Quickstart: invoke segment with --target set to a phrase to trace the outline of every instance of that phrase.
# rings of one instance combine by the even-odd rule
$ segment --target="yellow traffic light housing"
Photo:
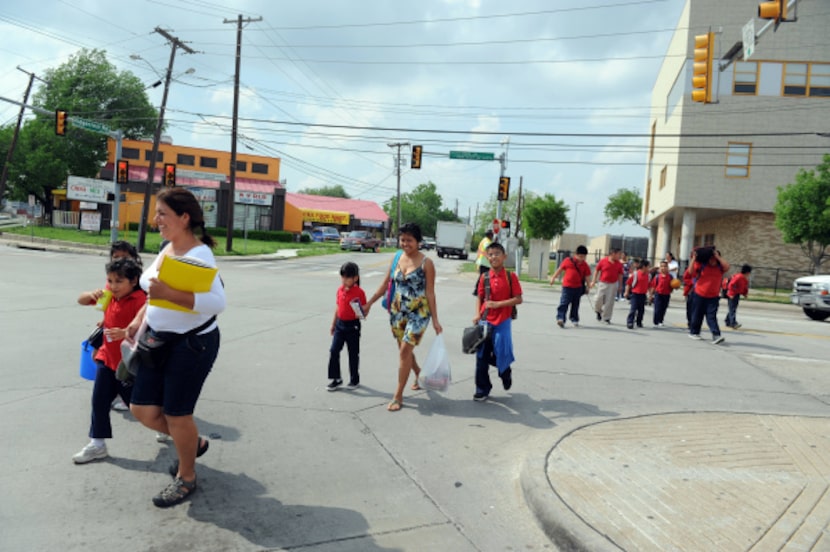
[[[415,145],[412,147],[411,162],[411,169],[421,169],[422,153],[422,145]]]
[[[762,19],[774,20],[776,21],[776,25],[782,21],[785,21],[787,17],[787,0],[775,0],[773,1],[767,1],[759,3],[758,12],[758,17]]]
[[[127,184],[129,175],[129,162],[125,160],[118,160],[117,165],[117,169],[116,180],[118,184]]]
[[[163,184],[167,187],[174,187],[176,184],[176,164],[166,163],[164,166],[164,179]]]
[[[499,201],[507,201],[509,196],[510,177],[504,177],[500,177],[499,182],[497,197]]]
[[[55,110],[55,134],[63,137],[66,133],[68,114],[66,110]]]
[[[693,89],[691,95],[692,101],[700,103],[712,103],[712,97],[713,56],[714,44],[714,33],[710,32],[709,33],[695,36],[695,42],[693,72],[692,85]]]

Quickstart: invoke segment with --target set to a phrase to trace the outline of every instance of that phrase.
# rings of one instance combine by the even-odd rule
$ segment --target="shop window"
[[[237,159],[236,166],[236,171],[241,172],[247,172],[247,162],[243,161],[238,161]]]
[[[159,163],[164,161],[164,156],[162,151],[157,151],[156,158],[156,162]],[[144,154],[145,160],[146,161],[150,161],[152,157],[152,150],[145,150]]]
[[[217,158],[213,157],[200,157],[200,166],[207,168],[218,168],[218,162]]]
[[[129,159],[140,160],[140,151],[138,148],[134,148],[122,147],[122,159]]]
[[[177,154],[177,164],[181,165],[190,166],[195,166],[195,156],[193,155],[181,154]]]
[[[268,174],[268,168],[269,168],[267,164],[259,163],[252,163],[251,172],[257,174]]]

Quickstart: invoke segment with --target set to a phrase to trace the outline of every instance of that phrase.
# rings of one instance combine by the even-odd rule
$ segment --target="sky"
[[[500,171],[499,162],[449,159],[450,150],[506,154],[512,196],[520,187],[537,195],[552,194],[570,208],[571,231],[594,236],[606,233],[645,236],[648,231],[631,223],[604,225],[603,210],[611,194],[624,187],[643,191],[650,119],[651,91],[684,3],[680,0],[424,0],[417,2],[382,0],[227,1],[223,4],[200,0],[47,0],[39,2],[4,2],[0,8],[0,96],[21,101],[29,78],[21,69],[39,75],[62,64],[82,48],[103,49],[115,68],[132,72],[149,86],[164,76],[172,49],[157,27],[180,39],[196,53],[177,52],[166,107],[167,134],[178,145],[230,151],[237,17],[247,20],[242,29],[238,152],[282,158],[281,175],[289,192],[340,184],[354,198],[383,202],[396,195],[395,142],[423,145],[422,170],[409,169],[409,147],[402,148],[401,193],[433,181],[446,206],[466,218],[495,197]],[[14,123],[19,107],[0,100],[0,124]],[[149,101],[159,108],[163,86],[147,90]]]

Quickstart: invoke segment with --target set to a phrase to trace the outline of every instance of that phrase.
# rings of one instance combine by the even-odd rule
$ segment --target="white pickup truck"
[[[796,279],[793,284],[793,291],[790,297],[792,303],[801,307],[804,311],[805,315],[814,320],[822,321],[830,317],[830,275],[814,275]]]

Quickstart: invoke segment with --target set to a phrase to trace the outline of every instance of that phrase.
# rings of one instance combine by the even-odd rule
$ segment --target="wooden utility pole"
[[[232,20],[224,19],[223,23],[237,23],[237,37],[235,63],[234,94],[232,124],[232,134],[231,155],[229,177],[229,187],[226,232],[226,251],[231,253],[232,249],[235,196],[235,185],[237,158],[238,109],[239,101],[239,84],[241,61],[241,47],[243,23],[247,23],[261,21],[263,17],[253,18],[245,18],[240,14],[236,20]]]
[[[22,104],[18,117],[16,126],[9,149],[7,153],[7,157],[0,176],[0,206],[1,208],[5,191],[8,174],[8,169],[10,165],[17,142],[22,121],[25,110],[25,108]],[[27,104],[35,76],[35,74],[27,72],[18,66],[17,69],[29,75],[29,82],[24,95],[23,104]]]

